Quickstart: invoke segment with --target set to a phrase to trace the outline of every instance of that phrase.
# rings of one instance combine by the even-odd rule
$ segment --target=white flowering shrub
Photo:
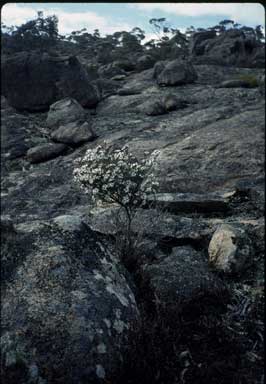
[[[90,194],[94,201],[100,201],[110,203],[116,203],[130,211],[141,205],[145,200],[146,196],[155,192],[158,185],[151,170],[158,151],[154,151],[152,155],[139,161],[129,150],[127,146],[115,150],[105,145],[88,150],[83,158],[77,160],[77,165],[74,171],[74,178],[79,184],[85,193]]]
[[[152,170],[158,151],[154,151],[149,157],[147,152],[142,160],[138,160],[129,150],[127,145],[120,149],[115,149],[107,146],[105,142],[104,145],[88,150],[83,158],[77,160],[74,172],[74,179],[81,187],[85,193],[90,194],[95,203],[99,202],[114,203],[118,204],[123,210],[126,215],[127,221],[127,226],[121,225],[124,231],[127,244],[127,248],[132,245],[131,223],[137,208],[141,206],[146,200],[147,196],[156,192],[158,184],[155,180]]]

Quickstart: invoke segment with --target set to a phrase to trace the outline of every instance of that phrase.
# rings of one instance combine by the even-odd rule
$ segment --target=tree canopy
[[[96,57],[99,62],[106,64],[118,58],[125,58],[147,52],[158,59],[164,59],[188,54],[188,48],[191,40],[196,33],[200,32],[211,31],[218,35],[225,33],[229,30],[237,30],[241,31],[247,40],[259,43],[264,41],[263,30],[261,24],[253,28],[236,23],[232,20],[226,19],[221,21],[212,27],[204,28],[196,28],[191,26],[184,32],[173,26],[164,18],[153,18],[148,20],[155,37],[149,41],[145,41],[145,31],[138,27],[133,28],[131,31],[119,31],[105,36],[101,36],[100,31],[96,29],[90,34],[86,28],[74,31],[64,36],[60,35],[58,31],[58,19],[56,15],[45,17],[43,12],[38,11],[35,19],[29,21],[19,26],[8,26],[1,24],[2,53],[11,53],[26,50],[35,50],[48,51],[60,43],[64,44],[64,48],[68,45],[77,55],[80,51],[90,57]]]
[[[1,23],[2,35],[2,45],[5,50],[10,51],[18,51],[35,49],[46,50],[50,48],[55,45],[60,36],[58,32],[58,19],[56,15],[44,17],[43,12],[39,11],[36,18],[25,23],[20,26],[14,26],[8,27]]]

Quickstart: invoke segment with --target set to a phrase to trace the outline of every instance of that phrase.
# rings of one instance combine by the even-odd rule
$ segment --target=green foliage
[[[4,29],[4,33],[2,35],[2,45],[4,53],[6,52],[11,53],[25,50],[29,50],[38,49],[42,51],[48,50],[54,46],[59,38],[58,29],[58,19],[55,15],[44,18],[42,11],[37,13],[37,18],[29,21],[25,23],[18,27],[10,26],[12,27],[7,27],[2,24],[2,29]]]
[[[166,20],[165,18],[161,18],[155,19],[157,18],[153,18],[149,20],[149,22],[151,25],[153,29],[153,30],[157,35],[160,39],[160,34],[161,32],[166,33],[168,33],[169,29],[169,27],[166,22]]]
[[[141,39],[143,39],[143,35],[138,33],[138,32],[135,34],[136,31],[132,32],[128,32],[122,31],[124,32],[121,32],[119,37],[121,42],[121,49],[123,54],[129,54],[133,52],[140,51],[142,50],[142,48],[140,44]]]
[[[223,20],[215,26],[206,28],[199,28],[189,27],[184,34],[177,28],[170,25],[166,18],[153,18],[148,21],[156,37],[144,44],[145,32],[137,26],[130,31],[119,31],[105,36],[101,36],[99,30],[95,29],[91,34],[84,28],[74,31],[65,36],[60,36],[58,32],[58,20],[56,16],[44,17],[43,12],[38,12],[36,18],[25,23],[20,26],[8,26],[1,24],[2,33],[1,37],[2,47],[2,53],[12,53],[24,50],[36,50],[47,51],[56,45],[61,48],[64,53],[72,52],[76,55],[85,53],[87,58],[94,60],[103,65],[108,64],[116,60],[126,59],[130,56],[131,61],[134,62],[142,54],[148,53],[158,60],[174,59],[178,57],[187,57],[189,44],[195,33],[200,32],[213,31],[218,35],[225,33],[229,30],[237,30],[243,33],[245,37],[245,46],[251,53],[254,46],[259,46],[264,40],[264,36],[262,26],[258,25],[254,28],[243,26],[231,20]]]
[[[240,75],[238,78],[238,80],[241,80],[247,82],[247,83],[250,88],[257,87],[259,86],[259,84],[258,80],[256,76],[251,74],[248,74],[244,75]]]
[[[221,21],[220,20],[219,25],[226,27],[224,26],[232,26],[234,25],[234,21],[232,20],[226,19]]]
[[[130,33],[131,33],[131,34],[136,36],[139,42],[141,42],[145,37],[145,32],[141,29],[139,27],[135,27],[135,29],[134,27]]]
[[[151,24],[153,31],[157,36],[159,40],[165,40],[165,38],[175,34],[175,33],[180,30],[171,27],[169,23],[167,22],[165,18],[161,18],[155,19],[157,18],[153,18],[149,20],[150,25]]]
[[[91,52],[95,52],[96,47],[100,39],[100,35],[98,30],[95,30],[93,34],[88,33],[86,28],[84,28],[76,31],[72,31],[69,35],[65,36],[65,39],[71,42],[76,44],[78,48],[84,51],[90,50]]]
[[[192,35],[195,30],[189,30],[187,34],[182,33],[179,29],[173,27],[167,22],[165,18],[161,18],[157,19],[154,18],[149,20],[150,25],[151,24],[153,31],[157,37],[157,39],[153,39],[145,43],[144,45],[151,55],[153,55],[157,60],[174,59],[177,57],[186,56],[188,53],[188,49],[189,39]]]

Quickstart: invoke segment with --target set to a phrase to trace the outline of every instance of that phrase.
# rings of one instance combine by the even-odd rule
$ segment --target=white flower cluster
[[[150,157],[146,152],[144,159],[138,160],[129,150],[127,146],[114,150],[105,144],[88,150],[83,158],[77,160],[74,172],[74,178],[86,193],[90,194],[95,201],[99,200],[105,202],[117,203],[123,207],[131,210],[144,202],[147,195],[156,192],[158,185],[151,170],[156,158],[158,151],[154,151]]]

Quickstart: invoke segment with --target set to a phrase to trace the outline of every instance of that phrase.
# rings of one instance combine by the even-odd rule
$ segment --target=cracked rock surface
[[[129,72],[120,80],[94,79],[94,87],[70,95],[78,95],[80,104],[88,106],[97,105],[95,109],[85,109],[76,102],[67,105],[63,91],[61,103],[53,93],[44,100],[46,108],[56,101],[65,110],[54,119],[60,123],[70,105],[75,109],[75,118],[63,133],[75,144],[38,163],[31,163],[27,154],[34,148],[51,148],[52,129],[49,125],[49,112],[30,113],[16,110],[1,97],[1,137],[2,187],[1,192],[2,230],[4,241],[2,284],[2,324],[3,378],[6,383],[36,384],[71,383],[147,384],[152,382],[160,384],[180,383],[186,379],[186,383],[242,383],[233,376],[239,371],[249,384],[259,384],[262,376],[261,303],[264,274],[264,155],[265,100],[258,88],[221,88],[221,84],[242,75],[263,76],[265,70],[258,68],[240,68],[194,63],[193,82],[169,87],[159,87],[153,73],[163,69],[167,62],[162,62],[140,72]],[[159,182],[158,196],[162,206],[139,209],[132,223],[133,234],[141,234],[141,244],[131,270],[118,259],[115,249],[116,228],[114,219],[117,206],[94,207],[89,196],[84,195],[73,182],[74,161],[104,141],[118,148],[126,144],[136,157],[142,158],[144,151],[160,150],[154,174]],[[242,250],[247,243],[252,249],[252,262],[226,276],[208,263],[208,249],[215,232],[225,225],[245,234],[239,243]],[[161,114],[146,114],[144,107],[149,100],[171,100],[170,106]],[[93,133],[93,141],[89,141],[87,126],[76,135],[70,127],[78,127],[87,120]],[[185,372],[180,356],[192,356],[190,365]],[[39,110],[43,110],[42,100],[31,98],[29,102]],[[40,63],[49,69],[52,64],[44,56]],[[113,75],[113,66],[102,69]],[[67,62],[65,70],[68,77],[71,63]],[[16,103],[25,105],[19,93]],[[66,113],[68,122],[73,118]],[[60,62],[55,68],[65,65]]]

